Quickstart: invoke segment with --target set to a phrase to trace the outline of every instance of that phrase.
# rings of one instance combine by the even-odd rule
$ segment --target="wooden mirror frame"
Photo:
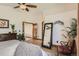
[[[44,29],[42,39],[42,47],[50,48],[51,50],[52,42],[52,34],[53,30],[52,32],[53,27],[53,23],[45,23],[44,25]],[[49,24],[51,25],[51,29],[50,36],[51,34],[50,39],[50,45],[48,46],[44,45],[44,41],[45,29],[46,25],[50,25]]]

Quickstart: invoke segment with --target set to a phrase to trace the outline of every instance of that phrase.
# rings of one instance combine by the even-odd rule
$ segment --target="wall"
[[[46,4],[41,3],[39,4],[37,3],[36,5],[38,6],[39,9],[37,9],[41,11],[41,16],[40,16],[40,19],[37,22],[38,23],[38,32],[37,32],[38,33],[37,36],[39,39],[42,39],[42,21],[46,20],[47,22],[54,22],[55,20],[59,20],[60,19],[60,20],[64,20],[65,23],[65,26],[66,26],[66,21],[68,23],[68,25],[71,23],[68,23],[68,22],[71,22],[69,21],[69,18],[76,17],[77,14],[75,14],[76,13],[76,9],[77,9],[77,4],[74,3],[63,3],[61,4],[61,3],[53,4],[53,3],[46,3]],[[74,16],[74,15],[76,15]],[[65,20],[64,19],[65,19]],[[66,20],[67,19],[67,20]]]
[[[70,26],[70,23],[72,18],[76,18],[77,20],[77,10],[74,9],[74,10],[67,11],[55,14],[47,15],[45,17],[44,23],[45,21],[45,23],[48,22],[46,23],[50,22],[48,23],[52,22],[52,23],[58,20],[60,20],[64,22],[65,26],[66,27]],[[59,40],[60,41],[61,40],[65,40],[64,37],[62,37],[63,32],[62,35],[61,32],[57,30],[60,29],[59,25],[56,30],[53,26],[54,29],[53,32],[54,30],[53,35],[53,44],[57,45],[55,44],[58,42],[55,42]],[[61,35],[58,35],[57,37],[58,31]],[[62,29],[62,26],[61,27]],[[63,28],[64,28],[64,27],[63,26]],[[59,38],[58,39],[58,37],[59,37]]]
[[[0,17],[1,19],[5,19],[9,20],[10,24],[9,22],[9,26],[11,24],[15,24],[15,27],[18,33],[19,29],[22,33],[22,23],[23,21],[35,23],[39,20],[39,13],[35,11],[36,12],[29,11],[31,12],[27,12],[19,9],[14,9],[13,7],[4,5],[0,5]],[[11,31],[11,27],[4,29],[6,28],[2,29],[4,28],[0,28],[0,33],[9,33],[7,32]]]
[[[69,26],[70,24],[70,19],[72,18],[76,18],[77,14],[76,10],[74,9],[70,9],[72,8],[68,7],[70,10],[67,9],[67,5],[65,9],[64,5],[62,8],[62,11],[60,7],[62,6],[63,5],[59,6],[60,5],[56,6],[59,7],[58,9],[60,9],[60,12],[59,10],[57,11],[57,8],[52,8],[51,10],[51,8],[47,8],[39,11],[39,9],[35,10],[34,8],[34,10],[29,12],[23,11],[19,9],[14,9],[14,8],[10,6],[5,6],[7,5],[3,6],[5,5],[0,5],[0,18],[9,20],[10,24],[15,24],[15,26],[17,31],[17,33],[20,29],[22,33],[22,23],[23,21],[37,23],[38,24],[38,28],[37,37],[40,39],[42,39],[42,21],[44,20],[46,22],[54,22],[58,20],[64,21],[65,25],[65,26]],[[10,31],[11,31],[11,27],[6,29],[1,29],[0,27],[0,33],[6,33]],[[55,13],[52,11],[53,9],[55,12]],[[50,7],[52,5],[51,3]]]

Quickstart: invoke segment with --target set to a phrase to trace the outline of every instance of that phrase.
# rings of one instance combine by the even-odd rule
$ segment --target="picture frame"
[[[0,28],[9,28],[9,20],[4,19],[0,19]]]
[[[52,44],[52,35],[53,23],[45,23],[44,25],[44,29],[42,39],[42,47],[51,48]]]

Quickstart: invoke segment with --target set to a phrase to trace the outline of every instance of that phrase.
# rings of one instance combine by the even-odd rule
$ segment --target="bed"
[[[36,45],[33,45],[33,44],[22,41],[16,40],[7,40],[9,41],[4,41],[0,42],[0,56],[47,56],[46,52],[41,49],[42,48]]]

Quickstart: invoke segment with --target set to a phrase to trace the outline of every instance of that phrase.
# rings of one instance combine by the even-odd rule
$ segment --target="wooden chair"
[[[60,42],[61,46],[58,46],[58,54],[62,54],[70,56],[70,54],[71,56],[74,50],[75,40],[71,40],[67,42],[62,41]]]

